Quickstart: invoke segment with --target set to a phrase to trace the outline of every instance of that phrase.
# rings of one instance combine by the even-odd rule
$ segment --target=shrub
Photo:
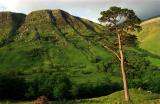
[[[158,93],[160,93],[160,88],[159,84],[160,74],[159,69],[156,67],[151,65],[149,61],[149,60],[146,59],[146,55],[143,54],[143,52],[137,52],[134,50],[126,50],[125,53],[125,59],[126,71],[127,75],[128,83],[129,88],[143,88],[143,89]],[[103,64],[105,65],[105,71],[117,77],[119,77],[121,76],[121,72],[119,66],[119,61],[116,65],[114,62],[114,65],[112,60],[111,62]],[[123,84],[122,82],[121,84]]]
[[[45,54],[46,53],[46,49],[43,47],[39,48],[34,48],[26,53],[27,55],[33,59],[38,59],[42,58]]]
[[[94,56],[90,58],[90,61],[93,63],[97,63],[101,61],[102,61],[102,57],[98,56]]]
[[[156,93],[160,93],[160,72],[158,71],[156,71],[154,72],[151,71],[147,73],[146,74],[143,79],[143,83],[142,81],[143,85],[142,88],[146,90],[152,91],[152,92]]]
[[[119,86],[118,88],[117,84],[112,83],[107,77],[104,81],[97,82],[95,83],[79,84],[74,84],[72,87],[72,91],[71,89],[72,95],[72,97],[77,98],[88,98],[93,97],[106,95],[111,93],[119,89]]]
[[[36,76],[29,82],[27,83],[29,84],[28,89],[25,95],[26,95],[27,98],[36,98],[36,97],[44,95],[45,96],[49,98],[61,99],[68,98],[70,96],[70,92],[69,92],[71,88],[71,82],[69,78],[66,74],[62,73],[57,73],[55,74],[50,75],[48,74],[41,74],[40,76],[40,74]]]
[[[142,79],[130,79],[128,80],[129,88],[142,88],[143,84],[143,83]]]
[[[71,82],[69,78],[66,74],[61,74],[63,73],[54,75],[53,79],[55,80],[54,86],[53,89],[53,94],[55,98],[60,99],[67,98],[71,95],[69,93],[71,92],[69,92],[71,88]]]
[[[3,99],[20,99],[24,98],[25,88],[26,90],[26,85],[25,80],[17,75],[13,75],[10,73],[11,74],[5,73],[1,74],[0,75],[0,98]]]
[[[34,76],[33,76],[31,80],[27,82],[28,86],[28,88],[26,92],[25,96],[30,99],[35,98],[36,98],[43,95],[47,97],[50,97],[51,95],[52,88],[53,82],[52,83],[50,79],[49,81],[49,78],[47,74],[38,74]]]

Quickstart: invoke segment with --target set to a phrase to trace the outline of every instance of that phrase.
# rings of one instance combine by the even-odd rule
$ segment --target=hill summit
[[[55,10],[46,10],[34,11],[27,15],[25,21],[22,25],[18,30],[19,34],[20,32],[21,37],[25,37],[29,35],[26,34],[36,33],[40,34],[40,35],[45,37],[47,36],[51,36],[51,35],[57,38],[60,36],[58,35],[65,35],[69,33],[83,35],[90,33],[98,32],[102,30],[102,26],[99,25],[92,22],[88,20],[84,19],[72,15],[62,10],[59,9]]]

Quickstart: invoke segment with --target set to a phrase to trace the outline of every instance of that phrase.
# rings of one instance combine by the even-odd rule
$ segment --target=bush
[[[39,48],[34,48],[26,53],[26,55],[27,55],[32,59],[41,59],[45,54],[47,50],[43,47]]]
[[[126,71],[128,82],[129,89],[130,88],[143,88],[143,89],[158,93],[160,93],[160,85],[159,87],[160,80],[159,82],[160,76],[160,72],[158,68],[150,64],[149,60],[146,59],[146,57],[143,52],[137,52],[134,50],[125,50],[125,59]],[[105,63],[105,71],[117,77],[120,77],[121,75],[120,67],[119,65],[119,61],[116,65],[114,62],[114,65],[112,60],[110,63]],[[121,84],[123,84],[122,82]]]
[[[69,92],[71,88],[71,82],[69,78],[66,74],[62,73],[58,73],[50,75],[48,74],[43,74],[35,76],[30,82],[27,83],[29,84],[28,89],[26,93],[26,97],[29,98],[35,98],[39,96],[45,96],[49,98],[56,99],[61,99],[68,98],[70,96],[70,92]]]
[[[54,77],[52,77],[55,81],[53,89],[53,94],[55,98],[59,99],[68,98],[70,94],[69,93],[71,92],[69,92],[71,89],[71,82],[68,76],[64,74],[58,74],[54,75]]]
[[[98,56],[94,56],[90,58],[90,61],[93,63],[97,63],[101,61],[102,61],[102,57]]]
[[[0,72],[0,98],[3,99],[20,99],[24,98],[25,88],[26,90],[26,85],[25,80],[17,75],[13,75],[10,73],[11,74],[5,73],[1,74]]]
[[[143,88],[142,86],[143,89],[151,91],[155,93],[160,93],[160,71],[157,71],[153,72],[151,71],[147,73],[146,74],[143,79]]]
[[[141,79],[130,79],[128,80],[129,88],[142,88],[143,84],[143,80]]]
[[[72,97],[77,98],[89,98],[93,97],[102,96],[109,94],[115,91],[119,90],[119,89],[118,85],[113,83],[107,78],[106,77],[105,81],[93,83],[83,84],[74,84],[72,88]]]
[[[48,79],[47,74],[39,74],[34,76],[33,76],[32,80],[31,80],[27,82],[28,86],[28,88],[25,95],[27,97],[25,98],[33,99],[31,98],[36,98],[43,95],[48,97],[48,96],[52,95],[50,94],[51,88],[49,87],[53,85],[52,84],[51,82],[47,82],[47,77]]]

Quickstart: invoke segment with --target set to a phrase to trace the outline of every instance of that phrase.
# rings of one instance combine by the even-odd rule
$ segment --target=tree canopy
[[[110,6],[109,10],[105,11],[102,11],[101,14],[102,15],[99,19],[100,22],[106,23],[106,26],[112,31],[116,31],[114,30],[118,31],[116,30],[123,32],[121,31],[125,32],[132,31],[137,31],[141,30],[141,27],[138,25],[142,22],[141,21],[136,15],[134,11],[126,8],[123,9],[119,7],[113,7],[115,6],[111,7]]]

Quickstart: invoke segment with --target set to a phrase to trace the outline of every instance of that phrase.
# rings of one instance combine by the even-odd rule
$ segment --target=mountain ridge
[[[64,35],[70,33],[74,34],[78,34],[85,35],[85,33],[90,32],[90,34],[102,31],[103,30],[103,26],[99,24],[93,22],[86,19],[81,18],[71,15],[68,13],[60,9],[55,9],[57,10],[42,10],[34,11],[26,15],[22,14],[25,15],[19,19],[21,19],[23,20],[19,25],[18,23],[18,27],[14,29],[14,34],[17,34],[16,39],[13,40],[17,40],[17,38],[18,36],[23,38],[24,37],[29,36],[26,34],[37,33],[43,35],[48,33],[49,37],[51,35],[62,34]],[[8,12],[3,12],[3,13],[0,13],[0,15],[4,15],[2,14],[5,13],[7,14]],[[17,13],[9,12],[10,13],[15,15],[19,13]],[[15,27],[14,25],[10,23],[10,26]],[[1,30],[3,34],[5,31]],[[18,21],[15,21],[15,25],[16,23]],[[12,20],[12,19],[13,18],[9,19]],[[5,20],[8,21],[10,20]],[[2,21],[4,21],[3,19]],[[5,38],[4,39],[5,41]]]
[[[140,24],[142,25],[147,23],[159,21],[160,17],[159,15],[158,17],[154,17],[150,19],[144,21]]]

